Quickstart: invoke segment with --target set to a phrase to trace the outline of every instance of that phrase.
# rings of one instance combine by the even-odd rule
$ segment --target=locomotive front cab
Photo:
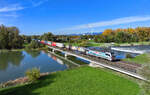
[[[114,61],[115,60],[115,56],[114,52],[111,52],[111,58],[112,60],[110,61]]]
[[[113,52],[107,52],[105,53],[108,58],[109,61],[114,61],[115,60],[115,56]]]
[[[112,56],[110,52],[105,52],[105,54],[108,60],[111,61],[112,61]]]

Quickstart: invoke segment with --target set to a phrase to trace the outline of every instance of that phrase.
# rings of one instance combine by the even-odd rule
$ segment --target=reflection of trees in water
[[[38,57],[41,53],[40,51],[34,51],[26,50],[26,52],[34,58]]]
[[[68,69],[69,67],[70,69],[75,67],[77,66],[73,64],[69,62],[68,62],[65,60],[55,56],[55,55],[48,53],[48,56],[59,63],[59,64],[66,65]],[[68,58],[67,60],[69,60]],[[71,60],[70,59],[70,61],[71,61]]]
[[[0,55],[0,70],[5,70],[8,66],[9,62],[10,63],[16,66],[19,66],[24,57],[25,56],[21,53],[23,52],[1,52]]]

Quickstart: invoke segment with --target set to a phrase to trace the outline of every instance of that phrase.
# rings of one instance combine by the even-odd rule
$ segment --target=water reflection
[[[23,51],[21,52],[6,52],[0,53],[0,83],[3,82],[10,80],[13,80],[20,77],[23,77],[26,71],[27,70],[35,67],[40,68],[40,72],[42,73],[47,72],[52,72],[64,70],[68,68],[72,68],[76,66],[69,63],[64,60],[62,60],[53,55],[45,53],[44,51]]]
[[[59,57],[56,57],[55,55],[48,53],[48,56],[54,60],[58,63],[63,66],[64,65],[68,67],[66,68],[70,68],[70,69],[75,67],[77,66]],[[67,60],[69,60],[68,58]],[[70,61],[71,61],[71,60],[70,59]]]
[[[53,55],[52,56],[49,52],[48,56],[57,62],[62,65],[64,65],[64,64],[63,60],[60,59]]]
[[[40,51],[34,51],[26,50],[26,52],[34,58],[38,57],[41,53]]]
[[[11,64],[15,66],[19,66],[21,62],[24,58],[25,54],[24,56],[23,53],[18,51],[19,52],[12,52],[14,53],[10,52],[1,52],[0,55],[0,70],[6,70],[9,64]]]

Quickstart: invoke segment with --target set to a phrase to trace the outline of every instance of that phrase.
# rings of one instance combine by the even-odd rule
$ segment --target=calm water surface
[[[24,51],[20,51],[16,52],[8,52],[0,53],[0,83],[3,82],[5,82],[9,80],[13,80],[17,78],[22,77],[25,75],[26,70],[36,67],[41,69],[40,70],[41,73],[46,72],[52,72],[64,70],[71,67],[72,66],[69,66],[67,62],[63,60],[62,60],[55,56],[50,54],[48,54],[42,51],[32,51],[28,52]]]

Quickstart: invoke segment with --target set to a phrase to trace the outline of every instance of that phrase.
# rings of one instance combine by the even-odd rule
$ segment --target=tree
[[[40,46],[42,45],[38,42],[34,40],[32,40],[30,44],[25,48],[30,49],[34,49],[42,47]]]
[[[111,29],[107,29],[103,31],[105,32],[102,33],[102,35],[107,36],[112,34],[113,32],[113,30]]]
[[[54,37],[52,33],[48,32],[49,33],[43,33],[45,34],[41,36],[41,39],[44,40],[49,41],[53,41],[54,40],[53,37]]]
[[[19,34],[19,29],[16,27],[6,27],[3,25],[1,25],[0,28],[0,49],[11,49],[22,48],[23,44],[23,40],[21,36]]]
[[[130,36],[128,33],[124,32],[119,32],[116,34],[116,38],[115,36],[116,40],[115,40],[117,43],[130,42],[131,37]]]

